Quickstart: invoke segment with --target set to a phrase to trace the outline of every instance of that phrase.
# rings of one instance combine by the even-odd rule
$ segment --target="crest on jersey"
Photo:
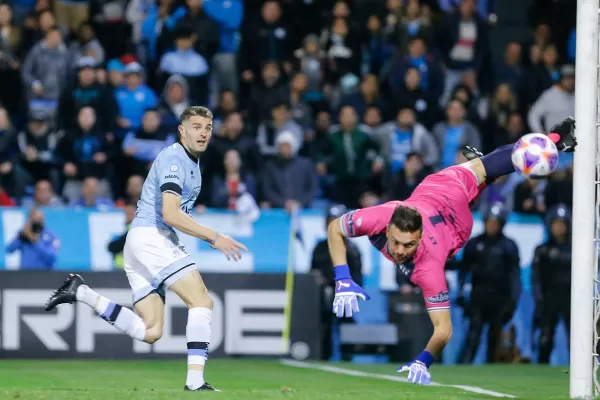
[[[178,171],[178,166],[174,164],[170,166],[170,171],[174,172]]]
[[[442,291],[437,294],[437,295],[426,298],[426,302],[434,304],[444,303],[449,301],[449,292],[447,291]]]

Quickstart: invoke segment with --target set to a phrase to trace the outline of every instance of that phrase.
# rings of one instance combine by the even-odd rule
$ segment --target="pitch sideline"
[[[399,382],[408,383],[407,379],[403,377],[372,373],[326,365],[286,359],[279,360],[282,365],[292,367],[316,370],[352,376],[364,377]],[[511,398],[515,399],[518,397],[511,395],[492,391],[477,387],[460,385],[449,385],[431,382],[430,386],[446,387],[460,389],[469,392],[503,398]]]

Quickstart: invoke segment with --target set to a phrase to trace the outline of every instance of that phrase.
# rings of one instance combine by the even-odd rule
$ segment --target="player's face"
[[[188,120],[181,122],[183,123],[178,127],[181,135],[182,142],[188,150],[193,153],[201,153],[205,151],[212,135],[212,119],[200,116],[192,116]]]
[[[413,232],[401,232],[394,224],[389,224],[387,230],[388,251],[396,264],[401,264],[407,261],[415,254],[421,239],[421,231]]]

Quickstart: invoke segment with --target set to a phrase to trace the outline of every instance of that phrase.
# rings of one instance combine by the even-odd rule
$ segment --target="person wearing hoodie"
[[[100,191],[104,195],[110,194],[110,189],[107,180],[109,162],[112,155],[110,143],[108,142],[104,133],[100,128],[95,110],[89,106],[85,106],[77,113],[77,125],[72,127],[61,139],[56,147],[57,158],[62,165],[62,170],[66,179],[63,189],[63,195],[71,201],[79,197],[81,190],[81,181],[88,177],[98,178]]]
[[[21,69],[23,83],[27,92],[29,110],[43,112],[48,116],[53,116],[58,107],[58,101],[61,93],[65,86],[68,68],[68,51],[63,42],[62,35],[60,31],[56,26],[48,30],[43,40],[37,43],[28,54]]]
[[[566,117],[570,115],[574,115],[575,99],[575,67],[571,65],[566,65],[561,68],[560,72],[561,78],[559,83],[546,90],[533,105],[529,111],[528,116],[528,124],[532,132],[545,132],[544,126],[552,126],[556,123],[561,121]]]
[[[278,156],[268,162],[263,170],[262,183],[263,197],[262,208],[284,208],[290,212],[295,209],[310,207],[317,188],[317,177],[314,165],[310,160],[297,155],[299,144],[294,133],[285,131],[278,135],[276,141],[278,148]]]
[[[172,75],[165,84],[159,107],[159,111],[163,127],[168,131],[175,131],[180,122],[180,117],[183,111],[190,105],[189,96],[189,86],[185,78],[180,75]]]
[[[83,22],[79,27],[77,31],[77,40],[72,42],[69,48],[71,61],[75,66],[79,61],[79,60],[85,57],[90,57],[94,59],[96,65],[105,63],[105,52],[99,40],[95,36],[95,32],[90,22]]]
[[[75,83],[66,87],[63,91],[59,100],[58,127],[66,131],[71,131],[76,127],[78,110],[84,107],[88,106],[94,109],[100,127],[106,132],[114,132],[118,110],[116,101],[110,89],[102,85],[96,81],[96,73],[95,68],[97,64],[93,58],[89,57],[82,57],[77,64],[78,69]]]
[[[422,155],[424,164],[429,167],[433,167],[437,165],[439,161],[439,150],[436,142],[433,136],[420,124],[416,120],[414,111],[409,108],[404,108],[399,111],[395,122],[386,123],[377,130],[377,136],[374,137],[379,143],[381,154],[388,163],[392,173],[396,172],[402,168],[406,160],[408,154],[416,151]]]

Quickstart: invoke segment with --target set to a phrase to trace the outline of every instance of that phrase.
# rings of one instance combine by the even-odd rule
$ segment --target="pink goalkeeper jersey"
[[[469,203],[480,194],[476,175],[465,167],[453,166],[427,177],[415,190],[407,201],[393,201],[380,205],[348,212],[341,219],[341,226],[344,233],[349,237],[368,236],[370,241],[386,258],[393,261],[387,250],[386,228],[396,207],[401,204],[414,207],[421,213],[423,220],[423,232],[421,242],[412,260],[397,266],[401,272],[408,276],[412,282],[420,288],[423,294],[428,311],[447,309],[450,307],[448,290],[445,274],[445,264],[447,259],[457,253],[464,245],[470,236],[473,223]]]

